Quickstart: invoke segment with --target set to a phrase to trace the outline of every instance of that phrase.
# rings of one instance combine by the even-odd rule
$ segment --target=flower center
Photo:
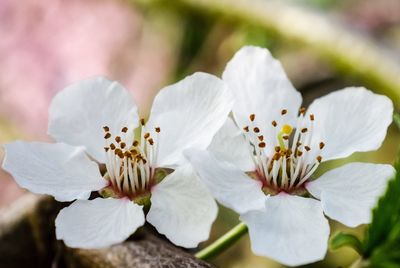
[[[320,142],[318,148],[311,148],[311,141],[313,132],[315,116],[312,114],[306,117],[305,108],[301,108],[297,120],[296,128],[288,124],[279,125],[279,120],[275,120],[271,122],[275,135],[271,141],[266,141],[259,128],[255,124],[256,115],[252,113],[249,117],[249,125],[244,127],[243,130],[250,149],[253,156],[253,160],[256,166],[256,171],[251,175],[263,182],[263,189],[266,193],[275,194],[282,191],[301,194],[304,189],[303,184],[309,180],[320,164],[322,160],[320,154],[325,146],[324,142]],[[281,110],[281,120],[287,113],[287,109]],[[272,149],[267,150],[267,146],[273,146]]]
[[[103,127],[104,131],[106,162],[105,161],[106,173],[102,176],[109,181],[109,186],[103,194],[119,197],[127,197],[133,200],[141,200],[145,196],[150,195],[151,186],[155,184],[155,171],[154,164],[157,157],[158,147],[157,143],[160,131],[159,127],[155,128],[156,137],[151,137],[150,133],[145,132],[144,124],[144,119],[140,119],[141,125],[136,129],[140,134],[138,139],[133,138],[135,131],[134,129],[130,130],[127,126],[122,128],[118,136],[113,137],[108,126]]]

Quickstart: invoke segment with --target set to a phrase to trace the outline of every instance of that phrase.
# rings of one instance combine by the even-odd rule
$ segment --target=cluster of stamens
[[[148,192],[153,183],[154,169],[152,164],[156,162],[158,147],[157,143],[160,130],[159,126],[155,128],[155,137],[152,137],[150,133],[145,131],[144,126],[145,124],[144,119],[140,119],[140,138],[128,143],[128,135],[133,134],[134,130],[124,126],[120,131],[120,135],[113,137],[108,126],[103,127],[105,133],[104,135],[105,143],[106,163],[105,163],[107,172],[104,174],[104,178],[108,180],[113,191],[120,196],[125,196],[132,199],[137,196],[142,194]]]
[[[242,127],[256,166],[256,177],[263,182],[264,187],[276,191],[285,191],[289,192],[298,189],[308,180],[309,180],[318,167],[322,160],[320,153],[325,146],[324,142],[320,142],[317,148],[311,148],[311,141],[313,132],[315,116],[312,114],[306,117],[306,109],[301,107],[294,132],[293,127],[287,124],[282,125],[279,130],[279,120],[270,122],[275,131],[275,137],[272,141],[267,141],[261,132],[259,127],[255,126],[255,122],[256,115],[252,113],[249,117],[249,125]],[[281,119],[289,112],[285,109],[281,111]],[[266,146],[273,146],[273,150],[266,150]],[[310,152],[316,149],[318,153]]]

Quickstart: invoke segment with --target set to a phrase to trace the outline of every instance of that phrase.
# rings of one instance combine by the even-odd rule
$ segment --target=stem
[[[232,245],[248,232],[248,230],[247,226],[243,223],[240,223],[237,225],[221,237],[211,244],[205,248],[196,253],[195,256],[199,259],[206,260],[211,258],[219,254]]]

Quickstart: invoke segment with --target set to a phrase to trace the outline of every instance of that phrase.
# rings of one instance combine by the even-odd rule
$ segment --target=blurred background
[[[291,80],[304,96],[306,106],[315,98],[346,86],[365,86],[377,93],[389,95],[395,103],[396,108],[400,108],[400,0],[289,0],[276,2],[267,0],[178,0],[174,1],[140,0],[123,1],[115,0],[54,0],[50,1],[30,0],[0,0],[0,144],[17,139],[49,141],[46,134],[48,106],[53,96],[67,84],[96,75],[104,75],[111,79],[118,80],[129,89],[140,108],[140,114],[146,116],[155,94],[163,87],[195,71],[205,71],[219,76],[227,62],[241,46],[251,44],[270,48],[274,56],[281,60]],[[251,254],[248,237],[244,239],[212,261],[217,267],[284,267],[274,262]],[[382,148],[375,152],[356,154],[348,159],[326,163],[321,172],[349,161],[360,161],[382,163],[392,163],[398,149],[400,133],[393,125]],[[0,209],[5,208],[24,193],[5,172],[0,171]],[[325,261],[303,267],[348,267],[358,256],[351,250],[341,249],[329,253]],[[238,222],[238,215],[222,207],[221,212],[214,226],[210,241],[214,240]],[[333,231],[347,229],[338,223],[331,221]],[[349,231],[362,235],[363,227]],[[4,154],[0,149],[0,160]]]

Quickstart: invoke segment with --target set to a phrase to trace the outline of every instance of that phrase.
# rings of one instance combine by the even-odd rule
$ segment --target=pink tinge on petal
[[[0,75],[0,114],[17,123],[21,129],[43,138],[46,136],[48,106],[55,93],[70,83],[96,75],[103,75],[119,81],[131,90],[137,102],[144,112],[150,105],[152,98],[164,82],[172,61],[171,50],[161,41],[162,35],[157,34],[151,29],[142,30],[144,21],[131,5],[118,1],[77,0],[65,1],[57,0],[48,2],[31,0],[21,1],[3,0],[0,4],[0,67],[3,71]]]

